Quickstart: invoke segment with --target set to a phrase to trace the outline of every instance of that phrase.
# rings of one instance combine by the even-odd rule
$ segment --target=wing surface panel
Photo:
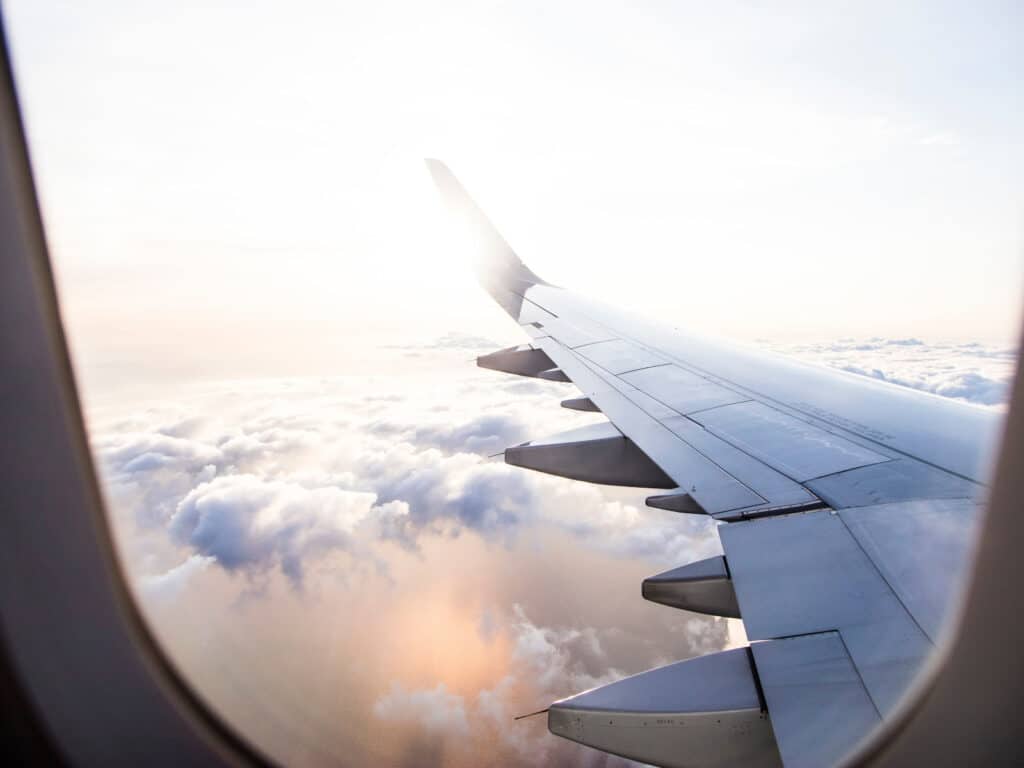
[[[766,509],[777,509],[808,506],[819,501],[815,495],[790,478],[711,433],[690,419],[680,416],[674,416],[661,422],[672,432],[735,477],[741,478],[769,502],[766,507],[746,510],[746,516],[755,516]],[[716,516],[728,515],[728,511],[712,513]]]
[[[788,476],[800,482],[862,466],[888,461],[890,457],[871,450],[756,401],[748,401],[711,408],[694,414],[690,417],[701,426]]]
[[[977,497],[983,490],[978,484],[910,458],[902,458],[881,464],[869,465],[814,479],[804,483],[807,487],[834,508],[860,507],[912,500],[964,499]]]
[[[626,373],[621,376],[623,380],[660,401],[680,414],[685,415],[710,408],[742,402],[749,400],[748,396],[714,383],[703,377],[675,365],[658,368],[650,368]]]
[[[630,342],[620,339],[615,339],[576,347],[578,354],[612,374],[618,375],[632,371],[650,368],[667,364],[665,358]]]
[[[628,436],[710,515],[743,510],[749,513],[760,509],[814,502],[815,497],[796,483],[709,434],[702,436],[705,448],[716,451],[717,462],[681,435],[675,421],[681,417],[618,378],[599,370],[573,350],[566,348],[552,338],[543,338],[535,341],[619,429]],[[740,480],[722,465],[723,461],[738,470],[746,470],[748,474]]]

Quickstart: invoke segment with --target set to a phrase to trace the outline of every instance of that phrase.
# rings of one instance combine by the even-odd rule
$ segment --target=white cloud
[[[411,755],[423,746],[459,756],[453,764],[474,765],[474,757],[496,750],[509,765],[584,759],[579,747],[550,739],[537,722],[510,724],[512,716],[543,707],[554,700],[661,663],[719,649],[729,640],[727,623],[657,608],[657,614],[626,608],[640,601],[634,586],[642,576],[719,551],[713,525],[703,519],[644,508],[637,489],[611,489],[528,472],[485,456],[510,442],[565,429],[595,418],[557,407],[568,387],[470,370],[387,381],[351,378],[235,382],[195,391],[173,404],[158,404],[127,419],[113,419],[94,441],[108,492],[121,525],[131,527],[130,545],[145,556],[130,562],[142,597],[163,616],[180,615],[206,598],[196,588],[208,588],[228,616],[286,610],[312,632],[317,622],[306,614],[328,603],[349,617],[364,598],[378,607],[413,578],[430,582],[430,576],[408,565],[437,556],[440,543],[460,534],[516,563],[529,554],[535,564],[553,558],[550,572],[520,573],[510,564],[494,586],[481,588],[486,598],[469,609],[468,631],[494,655],[498,673],[457,689],[446,677],[424,683],[422,671],[403,679],[390,663],[360,682],[365,717],[394,725]],[[601,584],[620,583],[619,572],[630,586],[612,601],[595,579],[584,579],[569,598],[550,585],[580,565],[582,556],[602,565]],[[386,632],[398,608],[377,607],[360,621]],[[571,619],[564,614],[567,600],[577,605]],[[671,637],[671,645],[650,640]]]
[[[175,542],[229,570],[255,574],[279,565],[297,585],[301,582],[304,562],[334,551],[351,550],[354,527],[363,521],[380,537],[414,548],[422,534],[465,529],[500,538],[536,525],[559,527],[591,541],[596,547],[628,557],[651,557],[660,561],[716,550],[711,529],[704,521],[685,520],[635,505],[636,491],[616,491],[532,473],[487,459],[484,455],[530,436],[563,429],[595,418],[557,407],[565,388],[547,383],[521,391],[523,382],[496,374],[471,372],[462,378],[446,375],[427,379],[430,386],[386,389],[371,383],[355,389],[350,380],[296,380],[253,385],[240,398],[236,385],[198,395],[188,407],[156,408],[131,420],[131,432],[107,431],[94,439],[109,496],[134,513],[135,522],[156,532],[167,527]]]
[[[168,530],[175,539],[190,546],[198,553],[212,558],[225,569],[262,572],[277,564],[295,585],[301,584],[304,561],[334,549],[344,547],[356,526],[368,516],[375,499],[374,494],[342,490],[334,487],[309,489],[296,484],[265,480],[252,475],[235,475],[202,483],[186,495],[179,504],[169,523]]]
[[[956,134],[946,131],[928,134],[920,140],[921,145],[936,146],[955,146],[961,143]]]
[[[554,628],[538,626],[529,620],[521,606],[515,605],[512,632],[515,639],[513,659],[521,665],[519,673],[527,678],[543,692],[553,692],[552,698],[559,698],[572,693],[589,689],[624,676],[621,671],[608,667],[608,659],[602,646],[599,631],[592,627],[577,628],[573,627]]]
[[[431,732],[443,731],[450,735],[465,735],[469,730],[463,697],[448,692],[444,684],[439,684],[432,689],[406,690],[400,683],[393,683],[388,693],[380,697],[374,705],[374,712],[377,717],[383,719],[416,723]]]
[[[194,575],[203,571],[213,562],[215,558],[199,555],[192,555],[178,565],[163,573],[145,577],[140,580],[140,588],[143,595],[146,599],[153,600],[173,599],[183,592]]]
[[[433,688],[410,690],[393,681],[389,692],[376,700],[373,711],[378,718],[413,723],[435,736],[442,732],[470,753],[482,742],[489,745],[487,752],[493,754],[498,744],[511,751],[523,764],[538,765],[600,758],[602,764],[620,765],[617,759],[585,751],[552,739],[543,728],[531,727],[531,723],[513,721],[514,717],[544,708],[554,700],[623,678],[627,673],[617,668],[608,647],[625,638],[629,650],[624,655],[635,662],[645,641],[642,635],[624,634],[619,627],[576,626],[565,624],[546,626],[533,621],[518,603],[500,622],[488,612],[492,632],[503,634],[511,647],[506,674],[493,685],[479,690],[474,698],[453,695],[441,684]],[[726,621],[694,615],[687,620],[672,661],[722,649],[729,638]],[[464,742],[468,726],[472,740]]]
[[[821,363],[850,372],[947,397],[985,406],[1004,406],[1009,396],[1009,385],[1016,368],[1017,350],[977,343],[930,343],[914,338],[886,338],[874,337],[867,339],[847,339],[819,344],[773,345],[777,351]]]

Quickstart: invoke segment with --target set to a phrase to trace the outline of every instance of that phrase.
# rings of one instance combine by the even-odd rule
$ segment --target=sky
[[[472,291],[469,274],[440,231],[437,202],[420,160],[438,156],[452,168],[528,264],[547,280],[696,327],[739,337],[827,338],[854,333],[1016,341],[1021,287],[1021,188],[1024,178],[1021,12],[1017,3],[705,3],[441,3],[163,3],[109,2],[6,2],[23,104],[65,306],[91,340],[83,354],[117,381],[142,359],[163,378],[203,374],[343,372],[354,323],[373,341],[431,322],[426,339],[463,325],[498,334],[506,319]]]
[[[422,160],[437,156],[449,165],[527,264],[547,280],[691,329],[755,342],[782,353],[996,409],[1004,405],[1020,327],[1024,161],[1024,21],[1019,3],[378,3],[369,4],[2,0],[63,316],[123,564],[147,616],[184,674],[220,712],[270,754],[291,765],[616,763],[545,734],[542,717],[511,725],[510,717],[620,675],[742,642],[739,625],[653,606],[638,597],[643,576],[718,552],[717,535],[708,523],[643,507],[644,491],[601,488],[527,473],[488,458],[506,446],[594,419],[557,407],[573,388],[478,371],[472,358],[525,337],[479,287],[453,239]]]

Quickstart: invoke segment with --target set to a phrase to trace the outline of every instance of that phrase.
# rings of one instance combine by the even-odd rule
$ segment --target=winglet
[[[523,263],[443,162],[436,159],[426,159],[425,162],[447,208],[469,238],[475,259],[478,277],[483,285],[497,302],[514,318],[518,320],[524,293],[532,286],[546,283]]]

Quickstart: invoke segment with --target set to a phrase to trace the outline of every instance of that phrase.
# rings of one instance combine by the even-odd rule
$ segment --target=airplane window
[[[286,765],[670,764],[681,750],[766,765],[834,762],[891,712],[943,635],[965,572],[1017,360],[1021,298],[1022,58],[1012,32],[1024,19],[1013,4],[753,7],[744,4],[596,7],[591,4],[412,3],[174,4],[5,0],[3,9],[65,326],[124,578],[173,665],[216,712],[266,754]],[[844,686],[841,701],[819,687],[807,660],[819,659]],[[819,745],[799,735],[807,717],[837,725]],[[727,736],[699,716],[726,717]]]

